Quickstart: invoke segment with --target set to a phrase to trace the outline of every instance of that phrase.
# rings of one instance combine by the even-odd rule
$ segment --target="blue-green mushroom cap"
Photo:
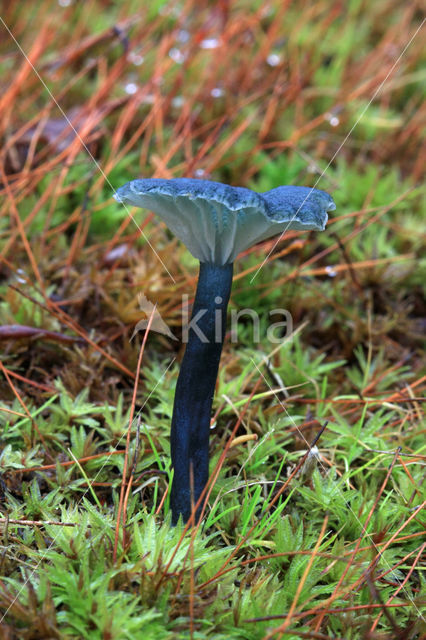
[[[256,243],[288,230],[324,230],[328,218],[327,212],[335,209],[335,205],[330,195],[323,191],[307,187],[282,186],[263,193],[258,193],[247,188],[235,187],[207,180],[183,178],[169,179],[140,179],[129,182],[118,189],[114,197],[119,202],[148,209],[155,212],[198,260],[219,265],[233,262],[238,254]]]

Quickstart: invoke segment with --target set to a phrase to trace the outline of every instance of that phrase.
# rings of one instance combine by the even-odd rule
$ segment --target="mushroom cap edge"
[[[328,217],[327,212],[336,209],[333,200],[326,192],[309,187],[281,186],[263,193],[258,193],[244,187],[236,187],[208,180],[185,178],[168,179],[140,179],[129,182],[118,189],[114,196],[117,201],[145,208],[154,211],[197,259],[222,265],[233,261],[238,254],[258,242],[288,230],[324,230]]]

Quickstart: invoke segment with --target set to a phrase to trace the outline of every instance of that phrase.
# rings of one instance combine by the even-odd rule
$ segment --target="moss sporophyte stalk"
[[[156,213],[200,262],[199,276],[186,347],[176,386],[171,427],[171,457],[174,474],[171,492],[172,521],[175,525],[181,516],[185,522],[191,517],[192,505],[197,505],[194,522],[200,517],[204,500],[199,500],[208,481],[210,420],[215,386],[226,327],[226,314],[231,291],[234,261],[238,254],[256,243],[288,230],[324,230],[328,217],[327,212],[336,209],[333,200],[326,192],[308,187],[282,186],[263,193],[201,179],[176,178],[171,180],[145,179],[131,181],[118,189],[114,197],[119,202],[148,209]]]

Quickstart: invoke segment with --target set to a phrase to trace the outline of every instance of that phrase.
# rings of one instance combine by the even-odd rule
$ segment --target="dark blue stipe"
[[[209,438],[212,404],[220,359],[226,328],[227,307],[232,285],[233,263],[222,266],[201,262],[199,277],[191,320],[197,319],[195,331],[190,325],[187,344],[176,387],[171,430],[171,455],[174,472],[171,494],[172,521],[175,525],[181,515],[185,523],[191,515],[191,498],[190,465],[193,470],[193,505],[197,502],[208,480],[209,466]],[[196,512],[195,523],[201,512],[202,504]]]

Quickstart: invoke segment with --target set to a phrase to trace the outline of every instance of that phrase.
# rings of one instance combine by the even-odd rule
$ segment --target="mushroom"
[[[171,491],[172,521],[175,525],[181,515],[185,523],[191,516],[191,503],[196,504],[208,481],[210,421],[213,397],[225,332],[227,307],[231,290],[234,260],[238,254],[256,243],[288,229],[299,230],[324,230],[328,218],[327,211],[336,209],[333,200],[326,192],[306,187],[281,186],[264,193],[258,193],[248,189],[200,179],[177,178],[173,179],[143,179],[131,181],[118,189],[115,195],[116,201],[152,210],[157,214],[200,262],[199,276],[188,334],[188,339],[176,386],[171,429],[171,456],[174,473]],[[200,504],[195,515],[199,519],[203,504]]]

